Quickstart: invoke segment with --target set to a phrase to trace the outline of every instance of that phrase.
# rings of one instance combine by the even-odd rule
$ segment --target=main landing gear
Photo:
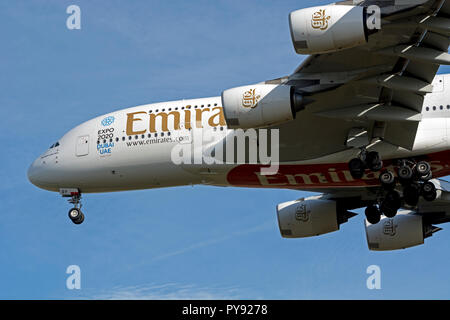
[[[359,157],[352,159],[349,163],[349,169],[351,174],[353,178],[357,179],[361,179],[364,175],[366,168],[374,172],[377,172],[382,169],[383,163],[378,153],[374,151],[369,152],[364,148],[362,148]]]
[[[82,205],[81,202],[81,192],[77,189],[61,189],[60,192],[63,197],[69,197],[71,198],[67,201],[72,204],[73,204],[73,208],[69,210],[68,215],[71,221],[75,224],[81,224],[84,220],[84,215],[82,211],[81,210]]]
[[[393,218],[401,207],[404,204],[411,207],[417,206],[420,196],[427,201],[434,201],[437,196],[437,191],[435,185],[429,181],[432,177],[431,165],[425,161],[416,162],[409,159],[402,159],[393,164],[395,172],[386,169],[380,172],[379,177],[382,188],[379,198],[366,208],[365,213],[367,220],[372,224],[379,223],[382,214],[389,218]],[[364,149],[362,149],[360,156],[351,160],[349,163],[350,172],[354,179],[361,179],[364,175],[366,169],[376,172],[380,171],[383,167],[383,163],[378,153],[374,151],[368,152]]]
[[[400,193],[394,190],[390,190],[385,194],[384,198],[380,198],[377,202],[370,205],[366,208],[365,213],[367,220],[372,224],[378,223],[381,219],[381,215],[384,215],[389,218],[393,218],[397,213],[397,212],[401,207],[402,203]]]

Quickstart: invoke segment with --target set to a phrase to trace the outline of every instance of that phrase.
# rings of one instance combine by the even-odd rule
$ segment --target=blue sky
[[[293,71],[304,57],[295,54],[291,44],[287,16],[292,11],[326,1],[263,1],[259,0],[219,1],[28,1],[1,1],[0,6],[0,26],[2,41],[0,53],[0,122],[2,153],[0,171],[0,244],[0,299],[146,298],[341,299],[365,299],[450,298],[448,268],[450,261],[450,233],[447,229],[426,240],[424,246],[396,252],[378,253],[367,250],[362,214],[354,218],[338,232],[311,239],[288,240],[280,238],[275,213],[276,204],[309,194],[291,191],[204,187],[200,186],[91,195],[84,196],[85,224],[74,226],[66,216],[70,205],[57,194],[38,189],[29,183],[26,177],[27,168],[34,159],[68,130],[87,119],[121,108],[154,102],[219,95],[225,89],[287,75]],[[82,14],[82,30],[66,29],[66,7],[72,4],[80,5]],[[81,290],[67,290],[65,268],[74,264],[81,267]],[[382,273],[382,290],[367,290],[367,266],[379,265]]]

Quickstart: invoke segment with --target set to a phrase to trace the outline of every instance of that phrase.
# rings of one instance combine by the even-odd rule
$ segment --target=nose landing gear
[[[81,224],[84,220],[84,215],[79,208],[73,208],[69,210],[69,217],[75,225],[76,224]]]
[[[67,201],[72,204],[73,204],[73,208],[69,210],[68,215],[71,221],[75,224],[81,224],[84,220],[84,215],[82,211],[81,210],[82,205],[81,202],[81,192],[77,189],[60,189],[60,194],[64,197],[69,197],[71,198]]]

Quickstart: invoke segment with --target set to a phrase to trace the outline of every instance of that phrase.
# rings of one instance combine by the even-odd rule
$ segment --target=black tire
[[[406,204],[411,206],[414,207],[416,206],[419,200],[420,194],[420,187],[416,184],[411,184],[406,186],[405,186],[403,190],[403,194],[404,200]]]
[[[423,198],[427,201],[433,201],[436,199],[437,195],[436,187],[435,187],[433,183],[429,182],[425,182],[422,186],[422,190],[421,191]]]
[[[397,213],[401,206],[401,199],[399,193],[396,191],[391,191],[387,193],[385,198],[381,204],[380,209],[383,214],[387,217],[389,218],[393,218]]]
[[[423,181],[430,181],[428,180],[432,179],[432,171],[429,171],[429,173],[427,175],[423,176],[420,177],[420,180]]]
[[[398,168],[398,176],[400,180],[404,182],[409,181],[413,178],[413,171],[410,166],[404,165],[403,165]]]
[[[415,167],[415,170],[418,176],[422,177],[423,176],[427,176],[431,171],[431,167],[429,163],[425,161],[421,161],[417,163]]]
[[[377,172],[382,169],[383,165],[383,162],[382,162],[378,152],[374,151],[370,151],[372,152],[367,153],[365,163],[366,161],[367,166],[371,171],[376,172]]]
[[[71,220],[75,220],[79,218],[81,215],[82,214],[80,209],[76,208],[73,208],[69,210],[68,215]]]
[[[77,208],[73,208],[69,210],[68,215],[72,222],[76,224],[81,224],[84,220],[84,215],[81,211],[81,210]]]
[[[385,171],[384,171],[380,174],[379,179],[382,186],[386,189],[393,189],[391,188],[395,186],[395,176],[393,172],[387,170]]]
[[[358,158],[354,158],[348,163],[349,169],[351,174],[354,179],[360,179],[364,176],[365,170],[366,167],[364,162],[360,159]]]
[[[80,215],[79,219],[75,220],[72,220],[74,224],[77,224],[78,225],[84,222],[84,218],[85,218],[83,213],[81,213],[81,217]]]
[[[381,217],[381,215],[380,211],[377,206],[373,205],[369,205],[365,210],[365,213],[367,221],[372,224],[376,224],[380,221]]]
[[[376,172],[380,171],[383,167],[383,161],[379,161],[378,163],[370,168],[372,170],[370,171]]]

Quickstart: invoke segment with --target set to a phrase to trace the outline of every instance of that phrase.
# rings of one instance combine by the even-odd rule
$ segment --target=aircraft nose
[[[57,187],[54,175],[52,168],[47,164],[38,158],[32,163],[28,169],[27,174],[29,181],[34,185],[42,189],[54,191]]]
[[[34,185],[41,188],[43,175],[41,166],[38,165],[38,159],[36,159],[30,166],[27,173],[28,178],[30,182]]]

